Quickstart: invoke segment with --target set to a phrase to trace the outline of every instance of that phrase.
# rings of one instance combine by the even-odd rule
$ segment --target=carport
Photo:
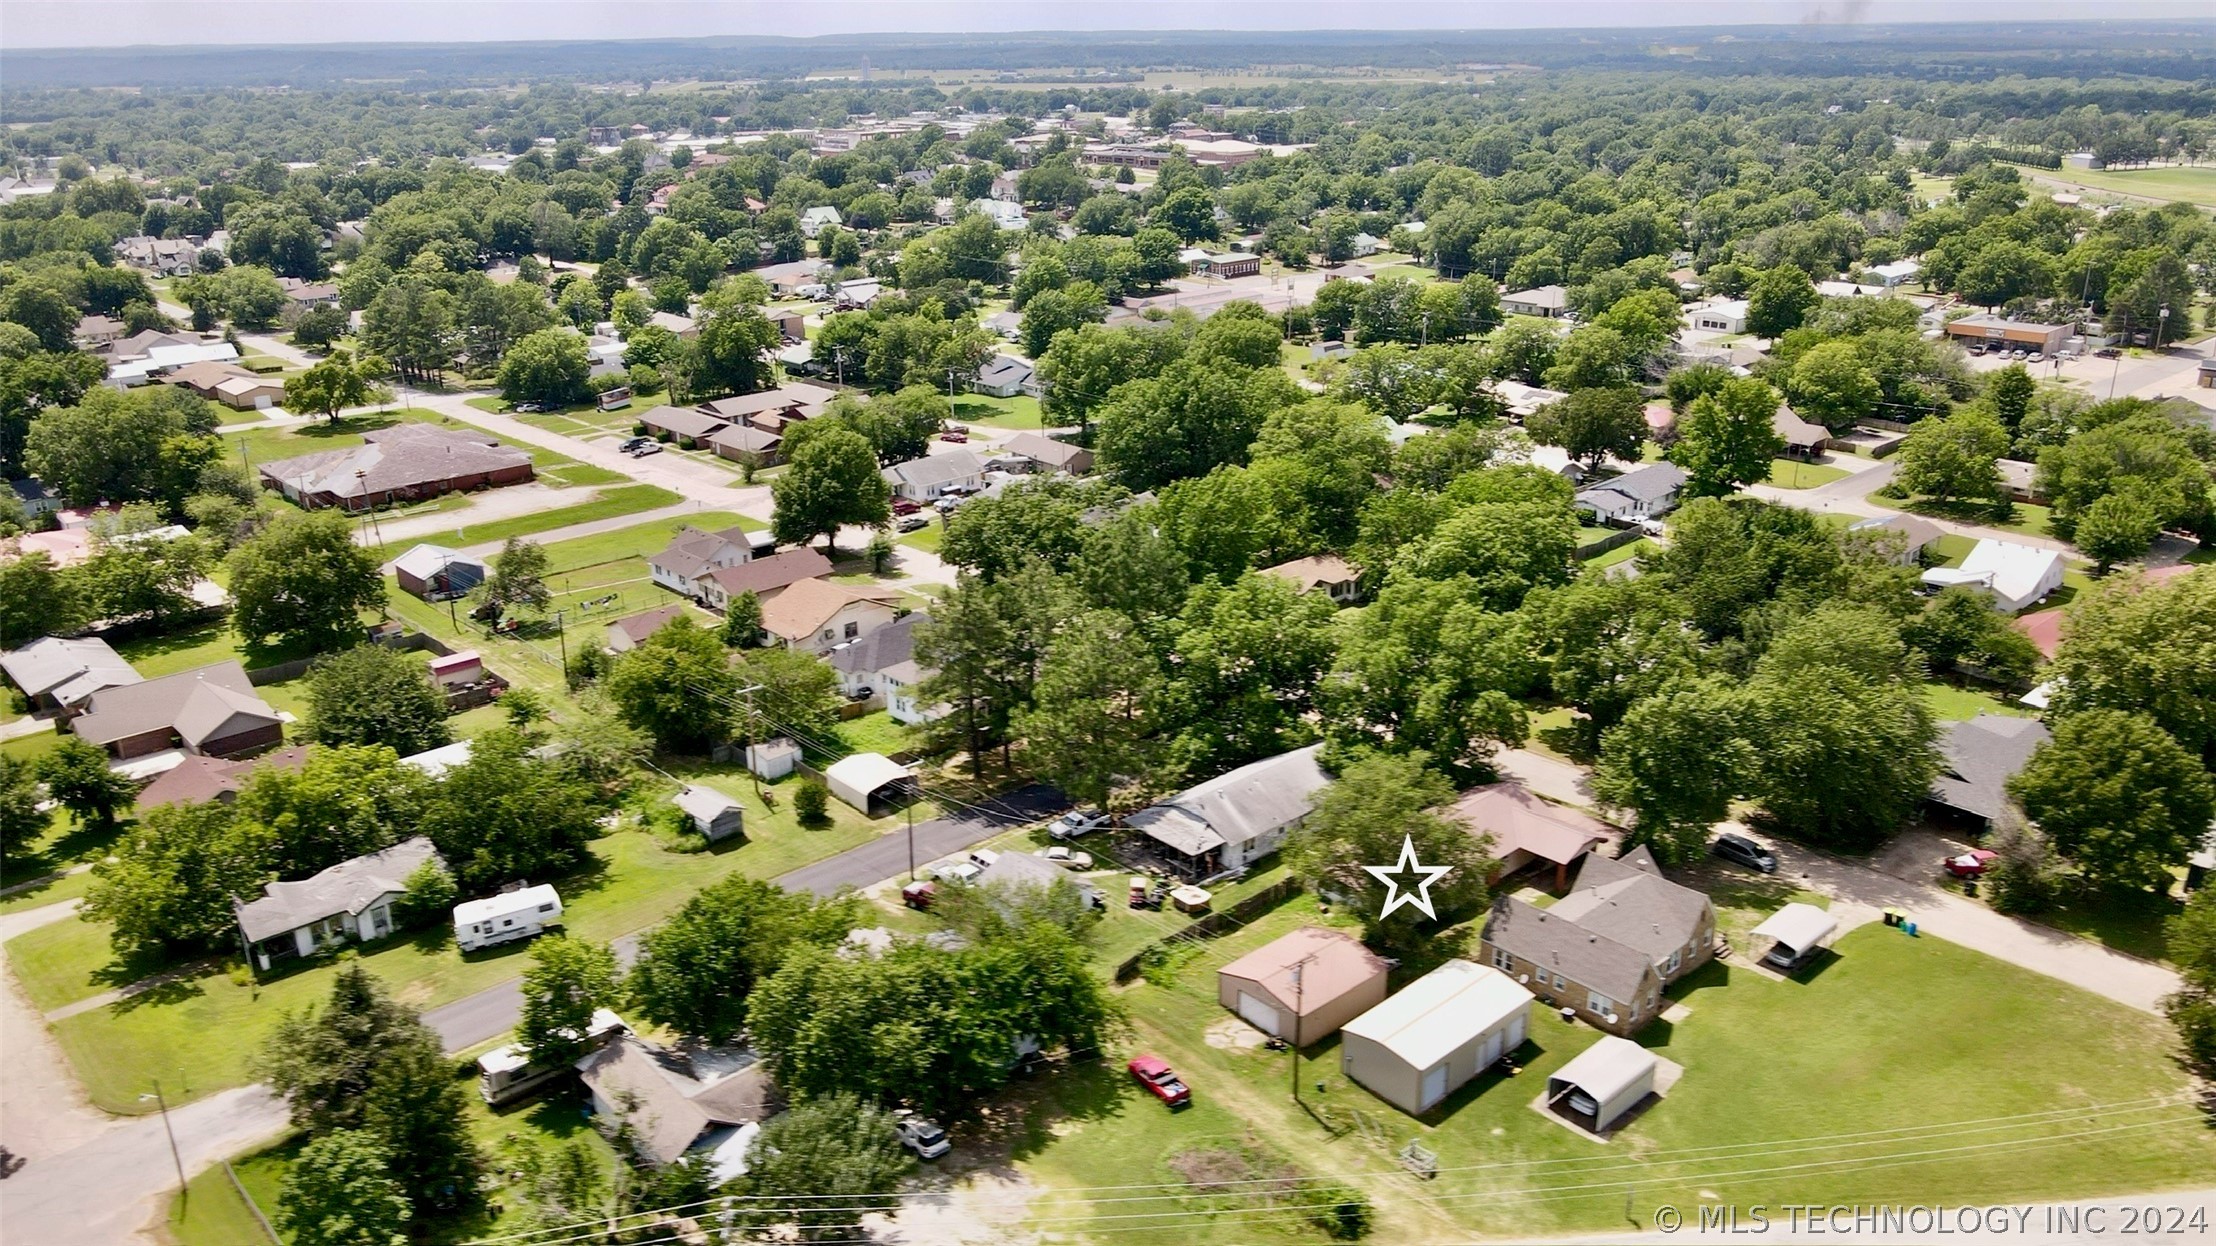
[[[912,791],[914,780],[913,771],[880,754],[862,752],[840,760],[824,770],[824,780],[832,795],[868,816],[875,817],[889,800]]]
[[[1656,1089],[1657,1056],[1633,1041],[1607,1034],[1548,1078],[1547,1105],[1595,1134],[1604,1134],[1612,1124]]]
[[[1797,967],[1802,960],[1821,948],[1829,945],[1839,926],[1838,919],[1825,910],[1810,904],[1795,902],[1786,905],[1761,923],[1750,935],[1750,951],[1760,948],[1759,956],[1776,964],[1772,957],[1784,952],[1785,966]]]

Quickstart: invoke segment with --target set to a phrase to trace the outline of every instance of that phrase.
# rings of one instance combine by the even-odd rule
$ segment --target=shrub
[[[819,826],[828,822],[828,807],[829,793],[822,781],[811,777],[803,777],[799,782],[793,796],[793,805],[799,821],[804,825]]]
[[[408,876],[405,890],[395,905],[395,915],[401,928],[427,926],[449,918],[458,898],[457,886],[448,871],[436,862],[426,861]]]
[[[2011,809],[1995,821],[1989,841],[1996,856],[1985,877],[1992,907],[2001,913],[2026,914],[2039,912],[2052,903],[2059,875],[2048,841]]]
[[[1303,1189],[1300,1195],[1310,1204],[1307,1214],[1309,1221],[1321,1229],[1333,1240],[1354,1241],[1367,1237],[1372,1228],[1373,1208],[1366,1194],[1348,1187],[1332,1185]]]

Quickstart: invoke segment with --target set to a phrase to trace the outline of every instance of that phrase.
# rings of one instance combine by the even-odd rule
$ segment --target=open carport
[[[831,794],[868,817],[878,817],[891,804],[914,792],[914,774],[912,770],[876,753],[860,753],[840,760],[824,770],[824,780]]]
[[[1749,936],[1749,950],[1768,968],[1789,974],[1805,966],[1834,939],[1841,923],[1832,914],[1811,904],[1796,902],[1786,905],[1766,919]]]
[[[1610,1035],[1603,1037],[1547,1078],[1546,1106],[1576,1125],[1596,1135],[1605,1135],[1612,1125],[1657,1089],[1658,1057],[1631,1040]]]

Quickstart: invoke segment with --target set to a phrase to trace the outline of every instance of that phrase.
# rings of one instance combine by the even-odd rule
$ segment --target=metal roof
[[[1651,1051],[1628,1039],[1612,1035],[1605,1035],[1550,1076],[1549,1081],[1574,1085],[1604,1105],[1655,1070],[1659,1060]]]
[[[1532,994],[1500,971],[1465,960],[1452,959],[1342,1027],[1344,1033],[1374,1041],[1415,1069],[1429,1069],[1475,1036],[1487,1032],[1532,1003]]]

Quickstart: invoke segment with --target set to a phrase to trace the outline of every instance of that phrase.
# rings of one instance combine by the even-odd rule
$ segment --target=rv
[[[458,946],[465,952],[535,936],[552,924],[558,924],[563,910],[560,898],[552,885],[525,886],[482,899],[466,901],[453,909],[454,932]]]
[[[518,1043],[497,1048],[478,1057],[480,1095],[488,1105],[499,1107],[522,1099],[556,1077],[573,1069],[572,1062],[533,1064],[529,1046]],[[585,1041],[588,1052],[599,1050],[616,1037],[628,1032],[628,1027],[619,1016],[606,1009],[595,1009]]]

